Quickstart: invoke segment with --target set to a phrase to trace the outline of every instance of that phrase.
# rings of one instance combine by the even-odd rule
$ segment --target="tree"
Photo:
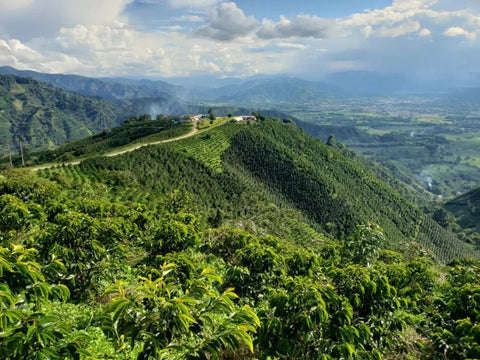
[[[327,145],[333,147],[337,147],[337,144],[335,136],[332,134],[328,137],[327,144]]]

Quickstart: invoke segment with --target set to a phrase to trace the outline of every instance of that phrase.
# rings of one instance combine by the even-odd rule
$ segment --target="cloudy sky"
[[[0,0],[0,65],[54,73],[73,73],[90,76],[182,77],[187,76],[243,77],[259,74],[287,74],[319,79],[327,73],[355,70],[377,71],[389,74],[406,74],[423,77],[468,77],[477,73],[480,62],[480,0],[263,0],[240,0],[236,1],[206,0]]]

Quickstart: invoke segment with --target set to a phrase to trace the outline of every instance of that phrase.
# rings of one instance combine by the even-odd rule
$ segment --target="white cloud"
[[[318,16],[298,15],[295,18],[291,19],[281,16],[279,22],[274,22],[270,20],[264,19],[260,28],[257,32],[258,37],[266,39],[279,38],[287,38],[298,37],[305,38],[310,37],[319,39],[328,37],[334,25],[333,21],[317,17]]]
[[[396,37],[416,32],[421,28],[420,23],[416,21],[408,20],[396,26],[391,27],[387,27],[383,26],[374,31],[374,36],[395,38]]]
[[[208,23],[196,30],[196,34],[199,36],[210,38],[223,41],[230,40],[251,34],[258,27],[258,21],[252,16],[247,17],[241,9],[237,7],[236,3],[233,2],[221,3],[218,7],[211,10],[208,15]]]
[[[341,71],[355,69],[373,69],[413,71],[417,68],[430,71],[460,63],[476,65],[479,50],[474,41],[480,29],[480,6],[474,11],[468,4],[476,4],[470,0],[396,0],[383,9],[370,10],[335,20],[305,14],[281,16],[277,19],[263,19],[247,14],[234,2],[223,2],[219,0],[142,0],[165,8],[164,18],[154,19],[144,26],[132,27],[128,17],[133,6],[126,7],[130,0],[0,0],[0,40],[0,64],[8,64],[18,68],[52,72],[71,72],[92,76],[128,75],[145,76],[186,76],[190,74],[220,74],[224,76],[245,76],[257,73]],[[454,54],[458,50],[463,51],[461,56],[448,55],[448,62],[436,54]],[[465,38],[471,40],[472,46],[465,46]],[[412,57],[413,48],[419,56]]]
[[[32,3],[33,3],[34,0],[13,0],[15,1],[9,0],[0,0],[0,12],[10,11],[15,9],[16,10],[24,8]]]
[[[420,30],[418,34],[421,37],[427,37],[431,36],[431,31],[429,29],[425,28],[424,28]]]
[[[17,0],[0,0],[0,27],[13,38],[20,38],[24,40],[28,40],[35,37],[47,36],[51,36],[62,27],[71,27],[80,24],[84,25],[95,24],[108,24],[115,20],[119,20],[124,7],[133,0],[67,0],[35,0],[31,1],[27,0],[20,0],[18,5],[1,5],[13,3],[17,4]]]
[[[464,36],[466,38],[470,40],[475,40],[476,36],[475,32],[470,32],[461,27],[457,26],[453,26],[455,27],[450,27],[445,30],[444,33],[445,36],[450,37]]]
[[[183,27],[179,25],[172,25],[170,26],[162,26],[159,28],[160,30],[171,31],[179,31],[183,29]]]
[[[43,54],[38,51],[33,49],[16,39],[4,40],[0,40],[0,63],[3,64],[12,66],[22,70],[33,70],[49,72],[64,73],[68,73],[74,71],[78,71],[78,69],[84,67],[76,57],[65,54],[61,54],[57,53],[48,55],[49,54]]]
[[[286,42],[280,42],[276,43],[276,45],[277,47],[291,49],[297,49],[302,50],[306,49],[306,46],[303,44],[294,43]]]
[[[426,37],[436,33],[442,33],[446,27],[458,28],[460,23],[476,29],[480,29],[480,16],[470,9],[460,8],[445,10],[443,6],[439,7],[441,3],[445,3],[450,0],[394,0],[391,6],[388,6],[382,9],[370,10],[361,13],[353,14],[339,22],[344,29],[349,29],[351,34],[359,28],[366,38],[373,37],[382,37],[393,38],[405,35],[416,33],[421,37]],[[469,32],[467,31],[456,34],[457,30],[450,30],[457,35],[454,36],[462,35],[470,39],[474,39],[475,35],[475,31]]]
[[[197,29],[195,33],[196,35],[217,40],[228,41],[241,37],[249,36],[264,39],[310,38],[322,39],[328,37],[333,30],[335,24],[333,20],[326,19],[315,16],[305,15],[298,15],[290,19],[284,16],[280,16],[279,22],[275,22],[269,19],[263,19],[261,23],[253,16],[246,16],[242,9],[238,8],[237,4],[233,2],[225,2],[210,11],[207,20],[207,24]]]
[[[197,15],[181,15],[183,16],[169,18],[173,21],[186,22],[201,22],[205,19]]]
[[[392,7],[399,10],[406,10],[425,9],[430,7],[438,2],[438,0],[394,0],[392,4]]]

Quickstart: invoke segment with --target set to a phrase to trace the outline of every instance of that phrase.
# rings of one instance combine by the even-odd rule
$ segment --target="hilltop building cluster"
[[[203,120],[205,119],[209,119],[210,115],[211,114],[184,114],[179,117],[179,122],[191,122]],[[232,120],[237,121],[246,121],[248,120],[253,121],[257,120],[255,116],[251,115],[240,115],[242,116],[238,116],[232,117]]]

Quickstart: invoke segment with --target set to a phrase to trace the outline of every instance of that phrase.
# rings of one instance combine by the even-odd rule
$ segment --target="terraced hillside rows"
[[[432,252],[439,260],[447,262],[454,258],[471,253],[471,249],[428,217],[424,216],[421,211],[375,177],[371,171],[353,162],[337,149],[328,146],[306,134],[294,125],[272,120],[266,120],[251,125],[230,123],[209,130],[186,139],[143,148],[133,152],[109,158],[97,157],[86,160],[73,171],[78,174],[67,174],[68,170],[63,168],[44,171],[43,175],[58,181],[72,181],[72,186],[90,186],[90,191],[99,191],[106,185],[106,196],[116,200],[141,202],[153,206],[163,195],[176,189],[190,193],[196,205],[204,211],[212,223],[229,223],[257,234],[272,233],[292,238],[303,243],[327,236],[345,238],[354,231],[357,224],[376,223],[385,229],[389,248],[399,248],[410,241],[418,241]]]
[[[223,171],[222,155],[230,145],[230,141],[241,128],[239,125],[233,123],[229,123],[217,128],[211,129],[211,130],[183,140],[173,142],[167,145],[166,146],[174,150],[182,152],[195,159],[216,171]]]

